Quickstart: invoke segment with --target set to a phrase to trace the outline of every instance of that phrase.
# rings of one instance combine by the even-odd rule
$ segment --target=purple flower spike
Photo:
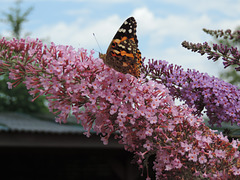
[[[172,96],[181,100],[185,102],[188,106],[196,108],[195,113],[199,115],[202,114],[204,109],[206,110],[206,113],[210,120],[209,123],[212,125],[217,124],[215,125],[221,126],[221,123],[224,122],[238,123],[240,126],[240,90],[235,86],[215,77],[210,77],[209,75],[193,70],[188,69],[187,71],[184,71],[182,67],[177,65],[169,64],[164,61],[149,60],[148,65],[145,66],[148,72],[148,75],[154,80],[159,83],[163,83],[170,91]]]

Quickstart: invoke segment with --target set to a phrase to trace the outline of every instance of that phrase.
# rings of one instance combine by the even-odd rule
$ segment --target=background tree
[[[46,106],[46,101],[44,97],[39,98],[33,102],[32,101],[32,96],[30,96],[24,84],[22,84],[22,83],[15,88],[9,90],[7,84],[9,80],[8,78],[8,74],[5,74],[0,77],[0,111],[4,112],[5,111],[14,111],[28,113],[44,112],[48,112],[48,110]],[[34,7],[29,7],[25,12],[21,7],[21,2],[23,1],[17,0],[14,5],[14,7],[10,7],[8,12],[3,12],[4,19],[1,19],[1,21],[10,25],[11,32],[13,37],[19,39],[21,38],[23,23],[27,22],[27,18],[30,13],[32,12],[33,8]]]
[[[11,30],[12,34],[12,36],[18,39],[20,38],[22,30],[22,27],[23,23],[27,21],[27,17],[31,12],[33,9],[33,7],[29,7],[26,11],[23,12],[21,5],[22,1],[21,0],[17,0],[15,3],[15,7],[10,7],[8,12],[3,12],[4,19],[1,19],[1,21],[6,23],[10,25]]]

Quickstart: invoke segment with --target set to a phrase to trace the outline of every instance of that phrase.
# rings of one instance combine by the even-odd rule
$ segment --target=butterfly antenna
[[[102,50],[100,46],[94,33],[93,34],[93,35],[96,41],[99,48],[102,54]]]

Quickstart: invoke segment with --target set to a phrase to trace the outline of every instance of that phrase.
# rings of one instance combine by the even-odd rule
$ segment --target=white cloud
[[[212,17],[203,14],[200,16],[190,16],[182,15],[184,16],[171,15],[164,17],[158,17],[153,14],[148,8],[145,7],[134,10],[133,14],[138,21],[138,26],[140,38],[141,40],[141,36],[147,36],[150,42],[146,45],[139,45],[143,47],[142,52],[143,56],[150,58],[154,58],[164,60],[166,60],[171,63],[182,65],[185,69],[189,68],[198,70],[201,72],[206,72],[212,75],[217,76],[219,71],[223,69],[220,63],[217,64],[211,61],[207,60],[207,56],[201,56],[200,54],[194,53],[186,49],[181,46],[181,42],[185,40],[196,43],[201,42],[208,41],[212,40],[211,36],[205,34],[201,29],[205,27],[210,29],[227,28],[236,27],[237,24],[240,24],[238,20],[216,22],[210,18]]]
[[[177,15],[171,15],[164,17],[156,17],[148,8],[144,7],[142,8],[136,9],[133,13],[134,17],[135,16],[138,21],[140,34],[153,36],[152,37],[151,41],[159,41],[160,39],[164,39],[170,36],[171,37],[187,37],[192,40],[201,40],[199,33],[203,27],[212,24],[211,20],[207,15],[203,15],[196,18],[187,16],[185,15],[181,16]]]
[[[80,18],[75,21],[71,23],[63,22],[59,22],[50,26],[44,26],[36,30],[35,30],[33,35],[40,38],[49,37],[51,41],[55,42],[57,44],[64,44],[71,45],[75,47],[82,47],[90,49],[98,47],[93,35],[94,32],[96,36],[98,41],[101,46],[107,46],[110,42],[117,30],[119,25],[124,20],[121,20],[119,16],[115,15],[114,15],[110,17],[97,22],[91,21],[90,23],[86,20],[82,18]],[[103,49],[104,53],[107,50]]]
[[[87,15],[91,13],[90,9],[67,9],[65,12],[66,15],[75,16],[80,16]]]
[[[218,70],[212,70],[217,66],[212,62],[207,60],[206,56],[202,58],[199,54],[193,53],[181,47],[181,42],[185,40],[193,42],[203,42],[212,40],[210,36],[206,35],[202,30],[202,28],[217,29],[221,28],[236,27],[240,22],[239,20],[230,19],[226,19],[215,21],[211,16],[204,13],[198,16],[192,16],[188,14],[179,15],[175,14],[170,14],[163,17],[155,15],[148,7],[141,7],[133,10],[132,15],[136,18],[138,25],[137,31],[139,42],[139,46],[143,56],[150,58],[160,58],[186,67],[198,69],[202,72],[208,72],[212,75],[217,74]],[[58,44],[65,44],[72,45],[75,47],[83,47],[89,49],[95,48],[93,49],[99,50],[92,34],[94,32],[104,53],[105,52],[114,35],[124,20],[118,15],[112,15],[107,18],[100,20],[93,20],[92,18],[90,22],[88,18],[79,18],[70,23],[66,22],[60,22],[48,26],[44,26],[35,31],[34,35],[37,37],[50,37],[52,41]],[[76,12],[71,12],[78,14],[77,10]]]
[[[63,2],[76,2],[74,3],[83,2],[96,3],[100,3],[98,2],[103,3],[123,3],[131,1],[129,0],[49,0],[51,1],[55,2],[54,1],[60,2],[58,1]],[[37,0],[40,1],[44,1],[42,0]],[[48,0],[43,0],[46,1],[50,1]],[[34,0],[30,0],[28,1],[32,1]],[[131,0],[133,1],[135,0]]]
[[[203,27],[217,29],[219,28],[236,27],[237,24],[240,24],[240,20],[236,20],[228,21],[230,20],[225,20],[218,22],[214,22],[210,17],[205,14],[197,17],[193,17],[185,15],[180,16],[178,15],[170,14],[169,16],[161,17],[155,15],[146,7],[142,7],[134,10],[132,14],[136,19],[138,24],[137,33],[139,38],[143,37],[147,37],[149,46],[160,45],[166,41],[170,41],[183,40],[181,41],[187,40],[191,41],[198,42],[204,41],[202,36],[206,35],[201,31]],[[112,15],[105,19],[98,21],[91,20],[89,24],[88,19],[80,18],[71,23],[65,22],[59,22],[55,24],[48,26],[44,26],[33,33],[42,37],[51,37],[51,40],[56,42],[61,43],[86,46],[86,47],[95,46],[96,43],[91,33],[95,33],[100,44],[105,45],[109,43],[119,27],[124,20],[117,15]],[[70,11],[66,12],[75,14],[82,13],[88,13],[88,10],[84,11],[82,10],[80,11]]]
[[[167,3],[170,3],[178,6],[181,7],[181,6],[187,8],[192,11],[196,13],[204,13],[212,11],[213,12],[219,12],[224,14],[228,16],[232,16],[235,17],[240,15],[239,6],[240,8],[240,1],[232,0],[201,0],[197,1],[189,0],[163,0]]]
[[[3,30],[5,31],[0,32],[0,35],[4,37],[11,37],[12,35],[13,34],[9,31]]]
[[[224,30],[228,29],[235,30],[237,27],[238,26],[240,25],[240,20],[238,19],[234,20],[224,19],[221,21],[216,23],[215,28],[217,29],[218,26],[218,29],[224,29]]]
[[[201,72],[205,73],[205,72],[212,76],[212,75],[217,76],[220,69],[224,69],[223,68],[222,64],[218,63],[208,60],[206,55],[202,56],[200,54],[196,53],[194,53],[182,47],[172,47],[174,48],[169,48],[165,50],[164,54],[162,55],[164,60],[164,56],[165,57],[169,59],[167,61],[172,63],[174,64],[181,65],[186,71],[189,67],[191,69],[195,69]]]

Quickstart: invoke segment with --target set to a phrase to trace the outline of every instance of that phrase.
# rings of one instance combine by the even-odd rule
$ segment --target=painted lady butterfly
[[[129,17],[122,25],[117,32],[109,46],[106,54],[99,53],[99,57],[103,60],[105,64],[114,69],[125,74],[128,73],[136,77],[140,77],[141,65],[142,67],[141,53],[138,48],[138,42],[136,34],[136,30],[137,24],[134,18],[135,17]]]

